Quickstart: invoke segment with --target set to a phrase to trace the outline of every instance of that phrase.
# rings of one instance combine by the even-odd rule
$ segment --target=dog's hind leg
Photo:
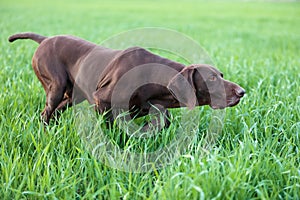
[[[51,84],[50,82],[48,89],[47,87],[46,102],[45,108],[41,115],[42,118],[45,124],[49,124],[50,119],[55,110],[56,110],[61,103],[64,104],[65,104],[66,103],[62,103],[64,98],[64,94],[66,89],[66,82],[64,78],[60,78],[58,77],[54,79],[56,80],[51,80]],[[66,105],[62,106],[64,107]]]
[[[41,116],[42,119],[45,124],[49,124],[50,119],[57,108],[63,109],[70,100],[64,97],[67,92],[68,86],[68,76],[64,69],[65,67],[60,63],[53,60],[50,61],[44,57],[38,59],[35,55],[32,60],[32,66],[34,70],[36,75],[42,84],[46,94],[46,104]]]
[[[64,97],[63,98],[53,113],[51,117],[51,118],[55,118],[57,121],[60,116],[60,114],[64,112],[67,108],[72,106],[73,105],[72,96],[72,89],[68,88],[64,94]]]

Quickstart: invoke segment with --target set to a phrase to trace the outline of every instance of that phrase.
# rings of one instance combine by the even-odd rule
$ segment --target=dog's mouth
[[[210,106],[212,109],[223,109],[227,107],[232,107],[236,105],[240,102],[240,98],[238,97],[234,99],[227,100],[226,105],[224,101],[224,104],[217,104],[213,105],[211,103]]]
[[[236,98],[235,100],[232,100],[228,102],[227,107],[232,107],[236,105],[240,102],[240,98]]]

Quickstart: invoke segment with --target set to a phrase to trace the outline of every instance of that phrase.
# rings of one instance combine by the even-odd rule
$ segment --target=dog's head
[[[223,78],[223,74],[215,68],[209,65],[197,64],[186,67],[179,73],[174,77],[173,77],[169,83],[168,88],[178,101],[182,103],[191,109],[192,108],[197,105],[210,105],[214,109],[220,109],[237,105],[245,93],[244,89],[238,85],[232,82],[228,81]]]

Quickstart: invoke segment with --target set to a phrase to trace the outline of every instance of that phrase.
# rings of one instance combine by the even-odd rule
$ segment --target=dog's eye
[[[210,76],[209,80],[212,81],[216,81],[217,79],[216,75],[211,75],[213,76]]]

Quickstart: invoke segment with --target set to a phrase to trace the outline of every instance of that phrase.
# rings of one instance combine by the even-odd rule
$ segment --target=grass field
[[[94,0],[73,2],[69,1],[0,0],[1,31],[0,42],[0,67],[0,195],[0,199],[185,199],[300,199],[300,51],[300,2],[291,3],[222,1],[147,1],[107,1],[103,2]],[[75,122],[71,109],[62,115],[58,124],[50,127],[45,131],[40,120],[40,113],[44,106],[45,94],[31,67],[31,59],[37,44],[30,41],[18,41],[12,45],[6,40],[11,34],[28,31],[35,32],[48,36],[59,34],[72,34],[97,43],[117,33],[139,27],[164,27],[184,33],[201,44],[212,58],[216,66],[225,74],[225,78],[238,83],[247,90],[247,95],[237,107],[227,109],[223,129],[216,142],[204,156],[201,150],[201,137],[207,130],[211,109],[207,107],[200,109],[201,125],[195,145],[191,147],[171,165],[143,173],[125,172],[108,167],[92,156],[86,149],[74,127]],[[164,137],[158,140],[162,143],[166,142]]]

